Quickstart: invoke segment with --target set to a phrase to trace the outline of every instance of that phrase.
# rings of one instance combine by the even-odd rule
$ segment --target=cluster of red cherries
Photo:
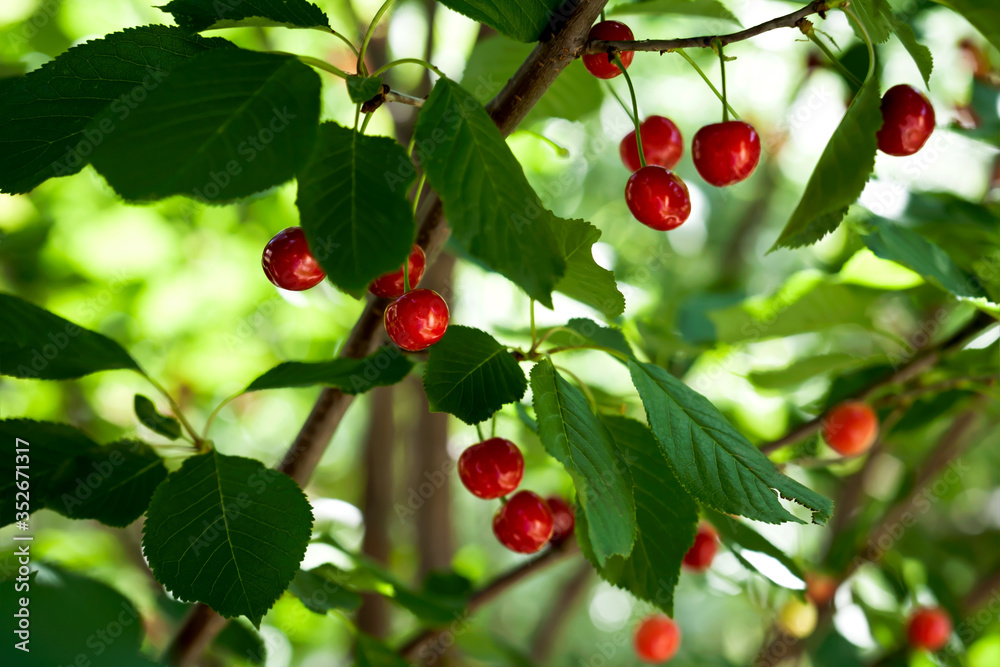
[[[690,196],[685,182],[672,171],[683,155],[683,138],[677,126],[668,118],[656,115],[646,118],[638,127],[646,166],[642,167],[635,130],[623,138],[620,145],[621,160],[632,174],[625,186],[626,202],[635,219],[660,232],[674,229],[686,221],[691,211]],[[759,161],[761,148],[759,136],[753,126],[743,120],[727,120],[701,127],[693,138],[691,150],[695,167],[705,181],[716,187],[726,187],[743,181],[753,173]],[[878,148],[894,157],[912,155],[924,145],[934,128],[934,111],[926,97],[909,85],[897,85],[887,91],[882,100],[883,125],[878,134]],[[609,54],[586,54],[581,58],[587,70],[598,79],[612,79],[623,72]],[[588,38],[593,40],[630,41],[634,39],[631,29],[619,21],[602,21],[591,28]],[[616,54],[626,70],[634,57],[632,50]]]
[[[380,276],[369,285],[368,290],[376,296],[393,300],[386,308],[384,314],[384,326],[391,340],[402,349],[413,352],[424,350],[440,340],[446,332],[450,316],[447,303],[437,292],[427,289],[406,289],[407,278],[411,286],[417,285],[423,276],[426,266],[425,252],[415,243],[408,258],[404,277],[404,268]],[[269,280],[280,289],[302,291],[314,287],[327,277],[310,250],[302,227],[288,227],[275,235],[266,245],[262,257],[262,267]]]
[[[514,552],[528,554],[537,552],[549,543],[559,544],[573,533],[575,525],[575,510],[564,500],[558,497],[544,499],[532,491],[522,490],[509,497],[518,487],[523,477],[524,461],[522,453],[515,444],[504,438],[494,437],[469,447],[460,455],[457,471],[463,484],[475,497],[488,500],[501,499],[501,506],[494,515],[492,525],[494,534],[501,544]]]

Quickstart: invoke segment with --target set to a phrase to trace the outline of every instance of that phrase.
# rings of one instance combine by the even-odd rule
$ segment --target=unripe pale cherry
[[[552,543],[560,543],[573,534],[575,526],[575,511],[573,507],[561,498],[553,496],[545,499],[553,515],[554,527],[551,539]]]
[[[700,523],[693,544],[683,558],[683,564],[687,569],[699,572],[709,569],[718,549],[718,533],[712,526],[706,523]]]
[[[934,110],[927,98],[913,87],[906,85],[898,85],[889,89],[883,96],[881,103],[881,109],[883,124],[877,135],[878,147],[883,153],[894,156],[910,156],[922,148],[934,130],[935,120]]]
[[[633,33],[627,25],[617,21],[603,21],[593,25],[588,34],[588,40],[625,41],[630,41],[634,39]],[[582,55],[582,60],[585,67],[593,76],[602,79],[610,79],[620,75],[621,71],[615,62],[611,61],[606,53]],[[618,54],[623,66],[627,69],[634,57],[634,51],[623,51]]]
[[[643,152],[647,165],[657,165],[669,170],[679,162],[683,154],[683,139],[680,131],[674,123],[666,117],[654,115],[645,119],[640,125],[640,132],[643,148]],[[627,169],[633,173],[641,168],[635,129],[620,141],[620,156]]]
[[[704,180],[714,186],[723,187],[742,181],[750,176],[758,164],[761,150],[760,139],[755,129],[750,124],[743,121],[732,120],[704,126],[696,133],[692,142],[692,158],[696,168]]]
[[[413,352],[423,350],[439,341],[444,335],[449,323],[449,310],[447,304],[441,296],[432,290],[424,289],[415,289],[405,294],[389,304],[384,313],[384,326],[391,340],[402,349]]]
[[[679,648],[681,640],[681,632],[676,623],[665,615],[654,615],[646,618],[638,625],[634,637],[634,647],[637,657],[642,661],[649,664],[660,664],[668,661],[674,657]]]
[[[459,476],[465,487],[475,496],[485,499],[494,499],[512,493],[520,484],[524,470],[524,462],[522,453],[511,441],[501,438],[491,438],[467,448],[461,455],[458,464]]]
[[[921,648],[931,651],[939,651],[947,644],[952,631],[952,621],[948,614],[940,608],[919,608],[912,613],[908,621],[907,634],[910,645],[916,648]]]
[[[369,291],[374,295],[385,298],[396,298],[403,295],[405,291],[404,271],[401,266],[397,271],[385,274],[374,280],[369,286]],[[423,276],[426,265],[426,257],[422,248],[418,245],[414,244],[407,260],[408,264],[409,284],[411,289],[415,288]]]
[[[874,444],[878,434],[878,419],[873,409],[863,402],[849,401],[836,406],[825,415],[822,426],[823,437],[830,447],[843,456],[855,456],[866,452]]]
[[[537,552],[549,542],[554,528],[552,513],[545,501],[538,495],[530,491],[520,491],[512,496],[495,514],[493,520],[493,532],[500,543],[510,550],[525,554]]]
[[[315,286],[325,278],[325,273],[311,253],[302,227],[294,226],[285,229],[274,236],[266,245],[262,255],[262,267],[267,278],[276,286],[282,289],[294,291],[303,291]]]
[[[678,176],[662,167],[654,165],[648,165],[636,171],[628,180],[625,189],[625,197],[627,205],[635,218],[644,224],[659,231],[667,231],[680,226],[689,217],[691,210],[690,196],[686,185]]]

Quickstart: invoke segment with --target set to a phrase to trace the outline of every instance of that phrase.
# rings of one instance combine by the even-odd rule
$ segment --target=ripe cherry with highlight
[[[284,229],[274,236],[266,245],[262,257],[262,267],[267,278],[276,286],[282,289],[294,291],[303,291],[315,286],[325,278],[325,273],[319,265],[310,250],[302,228],[297,226]]]
[[[554,527],[551,539],[552,543],[560,543],[573,534],[575,526],[575,513],[574,508],[561,498],[557,497],[548,497],[546,501],[551,511],[554,523]]]
[[[629,26],[617,21],[603,21],[594,25],[590,30],[588,36],[588,40],[625,41],[630,41],[635,38]],[[620,75],[621,71],[615,63],[611,61],[606,53],[582,55],[583,63],[587,70],[594,76],[601,79],[610,79]],[[623,51],[618,54],[623,66],[627,69],[634,57],[634,51]]]
[[[426,289],[415,289],[405,294],[389,304],[384,313],[384,326],[391,340],[400,347],[410,352],[423,350],[437,342],[444,336],[449,323],[449,309],[444,299],[434,291]]]
[[[843,456],[855,456],[866,452],[874,443],[878,434],[878,419],[874,410],[865,403],[852,401],[839,404],[829,411],[823,420],[822,429],[824,440],[836,451]]]
[[[908,624],[907,631],[909,642],[914,648],[921,648],[931,651],[939,651],[947,644],[952,631],[952,621],[948,614],[940,608],[919,608],[911,615]]]
[[[645,618],[639,625],[634,636],[634,647],[637,657],[648,664],[659,664],[668,661],[675,656],[679,648],[681,640],[681,632],[676,623],[665,615],[656,615]]]
[[[625,197],[627,205],[635,218],[647,226],[660,231],[666,231],[678,227],[686,221],[691,211],[690,197],[686,184],[672,172],[660,166],[650,165],[638,170],[628,179],[625,189]]]
[[[525,554],[537,552],[549,542],[554,528],[553,516],[547,503],[538,495],[530,491],[520,491],[512,496],[495,514],[493,520],[493,532],[501,544],[512,551]]]
[[[485,499],[495,499],[513,492],[521,482],[524,470],[524,462],[522,453],[511,441],[501,438],[492,438],[469,447],[461,454],[458,464],[459,477],[467,489],[475,496]]]
[[[397,271],[385,274],[374,280],[369,286],[369,291],[374,295],[385,298],[395,298],[403,295],[405,291],[404,271],[402,267]],[[418,245],[414,244],[407,260],[408,264],[409,284],[411,289],[416,288],[424,273],[426,265],[426,258],[423,249]]]
[[[935,115],[933,107],[924,95],[911,86],[905,85],[898,85],[889,89],[882,97],[881,106],[883,124],[877,135],[878,147],[883,153],[894,156],[910,156],[922,148],[932,133],[935,125]]]
[[[692,143],[692,157],[696,168],[704,180],[717,187],[723,187],[743,181],[751,175],[758,163],[761,150],[760,139],[755,129],[749,123],[734,120],[704,126],[696,133]]]
[[[698,528],[693,544],[683,558],[683,564],[687,569],[699,572],[703,572],[711,566],[718,549],[718,533],[710,524],[702,523]]]
[[[810,601],[818,607],[822,607],[828,604],[833,598],[839,585],[838,579],[822,574],[814,573],[806,573],[806,599]]]
[[[640,132],[643,148],[643,152],[647,165],[656,165],[670,170],[679,162],[683,154],[683,139],[680,131],[674,123],[666,117],[654,115],[649,117],[640,124]],[[626,168],[633,173],[641,168],[635,131],[633,130],[620,142],[620,156]]]

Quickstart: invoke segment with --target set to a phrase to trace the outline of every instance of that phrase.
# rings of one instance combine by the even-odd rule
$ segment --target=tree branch
[[[627,51],[660,52],[660,54],[682,48],[711,48],[714,41],[724,45],[745,40],[775,29],[784,28],[797,28],[802,20],[815,13],[823,16],[828,7],[827,0],[815,0],[796,11],[741,31],[725,35],[719,35],[659,40],[658,39],[622,41],[591,40],[586,43],[583,52],[588,54],[609,53]]]
[[[558,594],[548,608],[532,635],[531,657],[539,665],[549,664],[550,655],[559,638],[561,629],[577,609],[577,603],[582,595],[588,590],[586,585],[592,574],[592,568],[589,562],[583,560],[573,574],[563,585]]]

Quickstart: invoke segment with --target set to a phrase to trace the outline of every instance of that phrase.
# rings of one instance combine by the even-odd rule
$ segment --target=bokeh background
[[[632,127],[615,98],[575,62],[510,142],[532,184],[557,215],[587,218],[604,232],[594,257],[616,273],[628,307],[619,323],[644,355],[668,367],[710,398],[753,442],[775,439],[822,407],[837,372],[885,361],[926,324],[928,313],[947,309],[946,329],[957,329],[974,311],[900,265],[877,259],[855,233],[871,213],[894,219],[914,209],[916,192],[933,191],[977,203],[997,200],[998,91],[987,75],[974,82],[974,49],[995,66],[1000,58],[962,17],[929,2],[899,4],[935,57],[930,95],[939,127],[923,151],[907,161],[879,155],[875,177],[845,225],[813,248],[768,253],[852,94],[850,86],[799,32],[782,29],[727,48],[730,102],[761,134],[765,148],[760,167],[747,183],[722,191],[704,185],[689,160],[690,138],[701,125],[720,120],[720,103],[679,55],[638,54],[631,68],[642,114],[666,114],[679,125],[688,143],[678,171],[690,188],[694,210],[686,225],[666,235],[632,220],[621,193],[628,175],[618,156],[618,142]],[[260,271],[260,253],[271,235],[297,222],[294,182],[226,208],[175,199],[151,206],[124,206],[90,166],[74,177],[49,181],[27,196],[0,195],[0,287],[119,341],[176,398],[199,427],[218,403],[281,360],[325,360],[337,352],[364,304],[324,284],[306,293],[279,293]],[[489,529],[493,505],[465,493],[451,467],[462,449],[478,440],[475,429],[442,417],[429,419],[418,378],[355,400],[307,490],[317,514],[317,528],[360,550],[366,532],[363,509],[378,505],[380,544],[368,544],[402,580],[417,581],[430,569],[449,566],[478,583],[520,561],[497,544]],[[478,614],[456,637],[462,653],[452,664],[518,664],[545,632],[557,634],[543,665],[637,665],[628,643],[632,626],[650,607],[607,585],[575,561],[562,564],[516,587]],[[960,484],[949,486],[903,540],[893,566],[910,586],[934,600],[936,577],[959,597],[975,587],[978,573],[1000,565],[1000,431],[984,429]],[[803,584],[777,563],[761,556],[756,574],[724,551],[708,575],[682,577],[675,612],[685,637],[677,665],[745,665],[762,643],[776,612]],[[488,100],[528,52],[438,4],[401,0],[375,36],[371,64],[408,56],[423,57]],[[168,603],[141,560],[139,524],[120,531],[43,512],[36,515],[35,557],[99,580],[136,602],[143,613],[151,656],[167,645],[179,611]],[[128,27],[171,20],[144,0],[4,0],[0,5],[0,75],[28,72],[77,43]],[[164,442],[136,422],[133,394],[149,394],[166,413],[167,402],[133,373],[108,372],[71,382],[0,381],[0,416],[70,422],[103,443],[126,435]],[[310,409],[317,391],[302,389],[244,395],[222,410],[210,434],[219,451],[277,463]],[[508,282],[459,257],[436,272],[457,323],[484,328],[512,346],[526,342],[529,300]],[[263,620],[268,666],[348,665],[352,633],[336,614],[316,615],[287,593]],[[875,654],[898,639],[901,605],[884,571],[862,570],[835,624],[842,636],[862,654]],[[947,424],[930,407],[904,425],[864,501],[877,509],[897,497],[912,467]],[[350,54],[331,36],[305,31],[242,29],[217,33],[247,48],[304,53],[352,69]],[[571,482],[511,408],[497,418],[496,431],[520,444],[528,463],[524,486],[544,494],[571,494]],[[598,354],[581,353],[564,362],[593,386],[601,404],[641,417],[627,374]],[[639,38],[730,32],[740,26],[727,18],[645,14],[625,3],[611,3]],[[706,314],[747,301],[769,322],[757,335],[714,335]],[[822,547],[824,529],[814,526],[757,527],[794,557],[809,563]],[[355,39],[380,4],[373,0],[319,1],[337,29]],[[829,452],[812,441],[811,465],[789,466],[789,473],[830,494],[852,463],[824,466]],[[884,88],[899,82],[924,88],[916,68],[899,43],[878,47]],[[1000,664],[1000,622],[991,614],[962,665],[990,667]],[[839,45],[849,68],[865,67],[865,54],[841,13],[816,23]],[[414,120],[410,108],[391,105],[376,112],[368,131],[407,140]],[[744,27],[790,11],[795,2],[725,0]],[[324,118],[349,124],[355,114],[342,81],[324,74]],[[540,327],[599,314],[556,294],[554,311],[538,308]],[[411,65],[392,70],[392,88],[422,96],[430,83],[423,69]],[[211,660],[219,664],[250,664],[242,655],[253,636],[233,631]],[[416,620],[405,611],[374,612],[389,640],[407,637]],[[837,362],[790,377],[771,372],[820,355],[840,355]],[[792,306],[799,296],[828,285],[849,287],[803,309]],[[331,547],[313,545],[304,567],[339,558]],[[716,81],[719,62],[708,52],[692,54]],[[165,444],[160,451],[176,468],[178,451]],[[619,77],[609,85],[627,100],[625,82]],[[935,664],[919,655],[910,664]]]

